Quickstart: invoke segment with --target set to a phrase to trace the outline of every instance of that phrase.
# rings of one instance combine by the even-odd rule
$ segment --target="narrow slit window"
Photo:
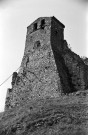
[[[45,25],[45,19],[41,20],[41,29],[44,29]]]
[[[37,30],[37,23],[35,23],[34,26],[34,31]]]

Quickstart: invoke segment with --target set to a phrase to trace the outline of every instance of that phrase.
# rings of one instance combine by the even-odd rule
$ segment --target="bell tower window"
[[[45,25],[45,19],[41,20],[41,29],[44,29]]]
[[[33,30],[35,30],[33,31],[37,30],[37,23],[35,23],[34,26]]]

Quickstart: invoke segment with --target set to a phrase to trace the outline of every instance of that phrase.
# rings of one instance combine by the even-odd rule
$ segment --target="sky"
[[[65,38],[73,51],[82,57],[88,57],[88,1],[86,0],[0,0],[0,84],[1,84],[15,71],[20,67],[22,59],[24,52],[26,38],[27,26],[28,26],[39,17],[47,17],[54,16],[65,25],[65,30],[64,32]],[[8,81],[7,81],[2,85],[0,87],[0,112],[4,110],[6,94],[8,88],[11,88],[11,78],[12,80],[11,76]]]

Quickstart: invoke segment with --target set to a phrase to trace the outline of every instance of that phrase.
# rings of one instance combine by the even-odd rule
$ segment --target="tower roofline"
[[[64,29],[65,27],[65,25],[60,22],[56,17],[52,16],[51,18],[58,22]]]
[[[27,28],[31,27],[29,26],[32,25],[39,20],[49,18],[52,20],[54,20],[59,24],[63,27],[61,28],[65,28],[65,25],[60,22],[56,17],[52,16],[50,17],[40,17],[38,18],[32,23],[28,26],[27,27]]]

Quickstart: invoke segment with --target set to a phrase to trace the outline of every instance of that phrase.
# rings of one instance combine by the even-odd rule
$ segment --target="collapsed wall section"
[[[67,42],[64,40],[64,36],[63,34],[64,30],[64,26],[58,22],[59,21],[54,18],[52,19],[51,30],[51,44],[55,60],[59,74],[61,82],[62,89],[62,93],[66,94],[67,93],[71,93],[79,90],[83,90],[87,88],[88,88],[88,79],[87,75],[88,77],[87,69],[88,69],[84,62],[82,60],[78,55],[71,51],[69,47],[68,46]]]
[[[78,55],[73,52],[69,49],[64,52],[63,53],[63,58],[65,62],[65,64],[68,69],[69,73],[71,76],[71,78],[70,76],[73,85],[74,91],[72,91],[72,92],[80,90],[84,90],[85,88],[85,64],[84,63]]]

